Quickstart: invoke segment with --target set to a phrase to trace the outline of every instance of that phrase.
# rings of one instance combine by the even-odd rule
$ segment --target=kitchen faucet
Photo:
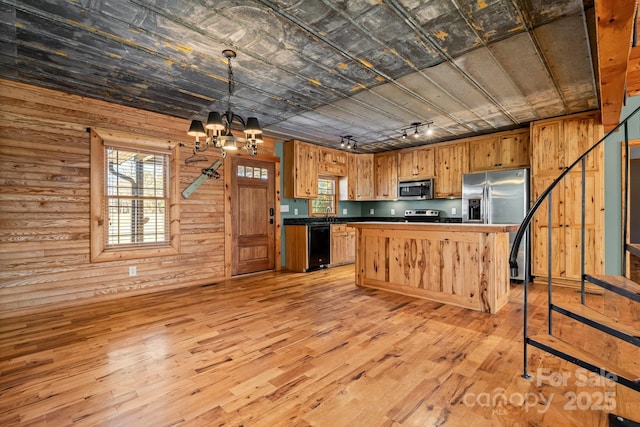
[[[329,212],[333,211],[331,206],[327,206],[325,212],[325,222],[328,222],[329,221],[328,216]]]

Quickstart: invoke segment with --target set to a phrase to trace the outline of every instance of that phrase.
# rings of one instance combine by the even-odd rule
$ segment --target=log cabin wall
[[[180,150],[180,190],[184,189],[199,175],[202,169],[220,157],[217,150],[205,152],[210,162],[186,166],[183,160],[192,153],[192,138],[186,135],[189,121],[51,90],[0,79],[0,318],[20,312],[37,311],[48,305],[72,305],[180,287],[212,283],[225,277],[224,179],[210,179],[188,198],[180,200],[180,219],[181,249],[179,255],[122,261],[90,263],[90,135],[87,129],[95,127],[133,133],[187,143]],[[273,155],[275,143],[266,137],[260,152]],[[129,266],[136,266],[137,275],[129,278]]]

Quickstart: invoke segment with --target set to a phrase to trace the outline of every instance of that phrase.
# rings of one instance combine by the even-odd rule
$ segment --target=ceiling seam
[[[342,49],[333,42],[285,11],[280,9],[268,0],[258,0],[262,3],[273,10],[311,34],[316,38],[323,41],[335,50],[356,63],[361,63],[360,58],[357,57]],[[410,89],[399,83],[394,79],[377,69],[372,67],[364,67],[368,70],[371,70],[390,83],[395,85],[405,92],[428,105],[432,106],[436,111],[462,126],[472,131],[475,131],[468,124],[438,107]]]
[[[492,60],[495,65],[502,71],[504,75],[518,91],[518,92],[521,97],[526,99],[520,88],[513,80],[506,71],[502,65],[496,58],[492,50],[483,37],[481,37],[477,30],[471,23],[468,18],[463,12],[460,7],[457,0],[451,0],[460,15],[464,20],[467,25],[472,31],[479,41],[480,40],[483,46],[489,53]],[[537,113],[533,109],[531,105],[529,105],[529,109],[533,116],[538,117]],[[515,124],[520,124],[520,121],[516,121]]]
[[[518,0],[511,0],[512,3],[522,22],[525,27],[525,31],[531,40],[532,43],[535,48],[537,54],[544,66],[543,68],[552,82],[557,93],[562,103],[563,108],[565,115],[568,111],[568,106],[564,95],[560,89],[559,84],[551,71],[548,61],[541,48],[538,40],[533,31],[533,26],[529,21],[528,15],[523,13]]]
[[[492,103],[507,117],[515,124],[519,124],[521,122],[514,117],[490,94],[483,88],[476,81],[454,62],[454,59],[434,41],[433,41],[431,36],[425,32],[419,24],[409,14],[404,7],[395,0],[384,0],[393,6],[392,8],[398,15],[402,17],[409,26],[428,43],[441,54],[452,67],[466,80],[487,98]]]
[[[495,127],[493,123],[488,122],[485,118],[473,111],[466,103],[455,96],[445,89],[439,84],[433,80],[420,69],[413,64],[413,62],[405,58],[398,53],[396,49],[389,47],[368,30],[342,11],[326,0],[322,0],[325,4],[349,22],[362,33],[377,43],[377,44],[385,49],[389,49],[394,55],[398,57],[413,70],[422,77],[452,99],[473,113],[476,117],[490,126]],[[434,125],[435,126],[446,131],[447,127],[438,126],[435,122]],[[433,120],[429,117],[423,117],[422,120]],[[472,129],[473,131],[477,131],[477,129]],[[420,100],[424,102],[421,98]]]

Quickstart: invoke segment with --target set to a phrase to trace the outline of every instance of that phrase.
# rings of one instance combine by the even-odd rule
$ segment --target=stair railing
[[[589,148],[558,176],[540,195],[533,204],[520,225],[514,238],[513,244],[510,250],[509,261],[512,276],[517,276],[519,267],[517,260],[518,250],[525,235],[529,230],[531,222],[543,203],[548,199],[548,258],[547,275],[548,297],[548,321],[549,335],[552,331],[552,279],[551,275],[553,258],[552,239],[552,192],[577,165],[581,165],[582,180],[581,225],[581,303],[585,304],[585,214],[586,210],[585,195],[586,188],[585,181],[586,158],[606,141],[608,137],[622,128],[624,129],[624,144],[625,162],[623,172],[624,181],[623,186],[623,248],[626,243],[628,220],[627,210],[628,188],[628,168],[629,142],[628,121],[640,111],[639,106],[619,124]],[[528,379],[528,354],[527,350],[528,332],[528,278],[525,278],[524,284],[523,321],[523,377]],[[626,257],[622,256],[622,270],[626,271]]]

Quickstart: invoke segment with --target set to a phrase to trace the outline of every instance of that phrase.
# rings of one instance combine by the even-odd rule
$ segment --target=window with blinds
[[[336,210],[336,182],[335,177],[319,177],[318,182],[318,197],[311,200],[311,215],[316,215],[335,214]]]
[[[106,229],[104,245],[105,249],[148,246],[169,245],[170,238],[168,205],[170,207],[169,194],[169,154],[149,152],[105,145],[105,166],[106,176],[104,201],[105,215],[108,225]]]

